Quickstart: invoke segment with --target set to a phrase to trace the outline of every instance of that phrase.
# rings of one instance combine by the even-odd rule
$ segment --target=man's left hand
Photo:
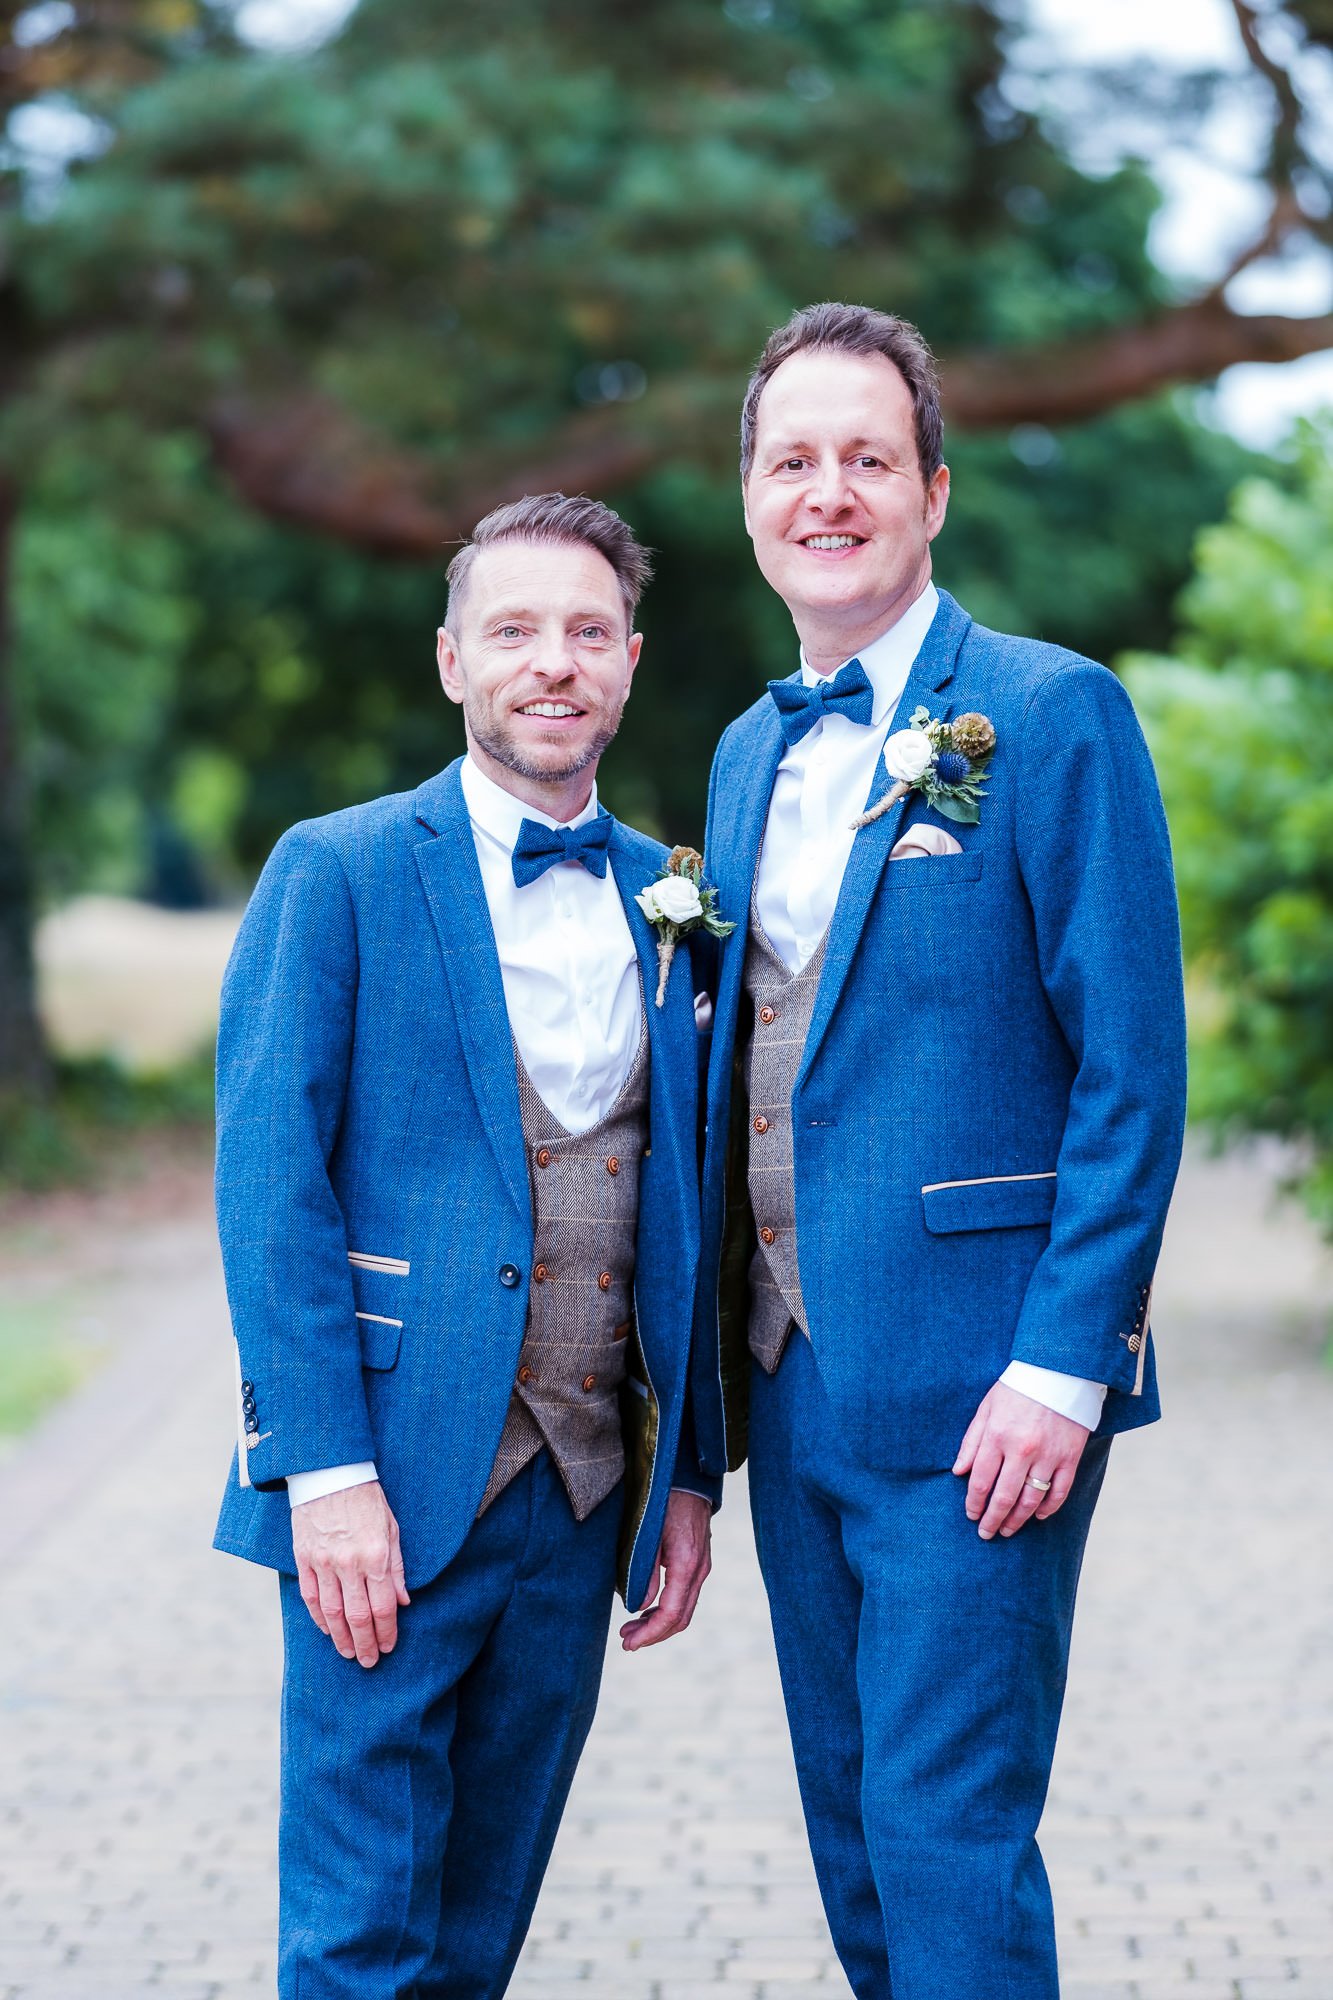
[[[624,1651],[630,1652],[658,1643],[685,1629],[691,1621],[702,1587],[710,1571],[711,1506],[704,1497],[677,1488],[669,1494],[664,1526],[652,1579],[647,1594],[649,1607],[619,1629]]]
[[[1068,1494],[1090,1431],[1002,1382],[996,1384],[983,1400],[965,1436],[952,1470],[958,1476],[970,1475],[966,1499],[967,1518],[978,1522],[982,1539],[1013,1536],[1031,1516],[1043,1521],[1058,1511]],[[1048,1492],[1032,1482],[1050,1483]]]

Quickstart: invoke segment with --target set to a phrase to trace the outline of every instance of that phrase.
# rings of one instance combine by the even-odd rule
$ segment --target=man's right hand
[[[317,1626],[330,1637],[339,1653],[369,1669],[396,1645],[398,1608],[409,1605],[397,1523],[378,1482],[350,1487],[294,1507],[291,1516],[294,1550],[302,1598]]]

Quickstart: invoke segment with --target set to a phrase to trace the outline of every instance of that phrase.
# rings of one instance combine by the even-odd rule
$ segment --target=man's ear
[[[456,640],[446,627],[442,626],[437,630],[437,661],[441,683],[446,696],[455,703],[461,705],[464,697],[464,683]]]
[[[945,519],[950,491],[950,476],[948,466],[942,464],[936,471],[927,489],[926,500],[926,532],[928,541],[933,540],[942,528]]]
[[[634,675],[642,651],[643,635],[637,632],[630,634],[627,644],[627,669],[625,689],[627,699]]]

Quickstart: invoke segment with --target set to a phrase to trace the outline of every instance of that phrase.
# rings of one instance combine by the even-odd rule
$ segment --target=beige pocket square
[[[913,858],[950,855],[962,852],[961,843],[947,831],[931,823],[924,823],[910,827],[891,849],[888,859],[892,862]]]

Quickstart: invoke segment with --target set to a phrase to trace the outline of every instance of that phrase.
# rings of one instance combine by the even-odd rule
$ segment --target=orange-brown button
[[[606,1168],[609,1174],[614,1175],[618,1174],[620,1170],[620,1161],[618,1157],[613,1155],[606,1160]]]
[[[518,1383],[525,1386],[534,1379],[534,1372],[529,1365],[525,1364],[518,1369],[517,1378]]]
[[[756,1133],[761,1134],[766,1133],[769,1128],[769,1122],[764,1116],[760,1115],[753,1120],[753,1128]]]
[[[609,1290],[613,1282],[611,1273],[604,1271],[599,1274],[597,1281],[599,1289],[605,1292]]]
[[[549,1149],[541,1146],[536,1153],[536,1164],[541,1169],[547,1168],[551,1160],[551,1154]]]
[[[629,1319],[613,1328],[612,1337],[613,1341],[620,1341],[626,1339],[630,1332],[632,1323]]]
[[[582,1387],[584,1392],[590,1392],[596,1387],[596,1377],[592,1374],[588,1374],[583,1378]]]
[[[767,1246],[771,1246],[775,1241],[775,1232],[769,1227],[765,1226],[759,1230],[761,1241]]]
[[[766,1004],[759,1009],[759,1020],[766,1025],[771,1024],[776,1018],[775,1009],[770,1005]]]
[[[548,1268],[544,1263],[540,1263],[535,1266],[533,1273],[534,1282],[544,1282],[549,1276]]]

